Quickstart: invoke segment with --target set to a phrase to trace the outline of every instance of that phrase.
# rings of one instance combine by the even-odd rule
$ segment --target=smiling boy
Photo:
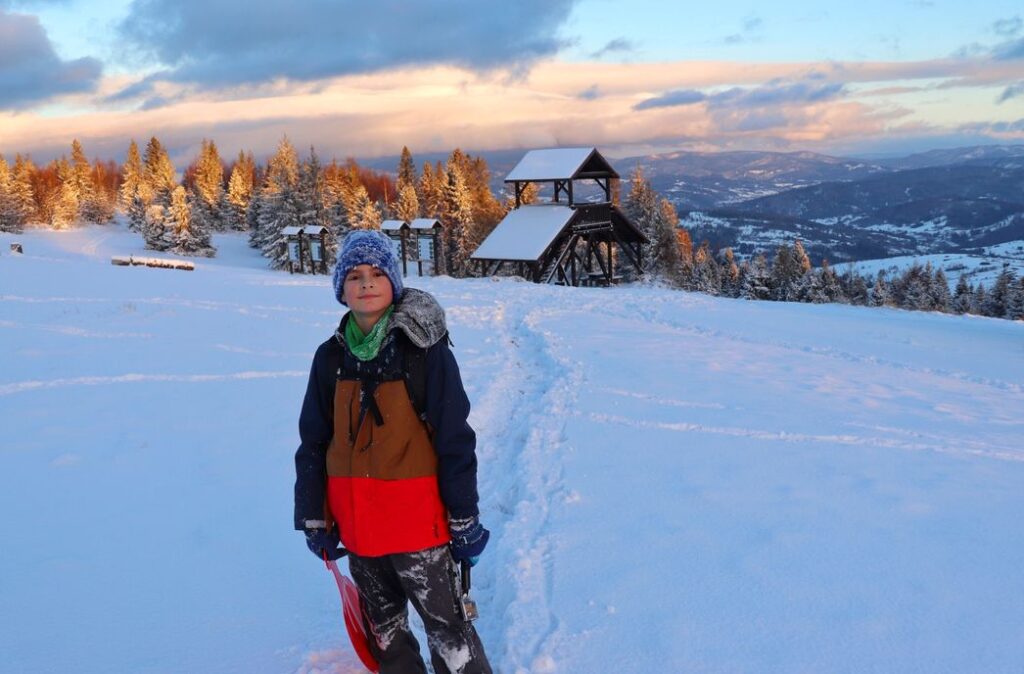
[[[476,630],[461,614],[455,562],[475,563],[490,538],[479,520],[474,430],[468,425],[469,403],[449,343],[443,310],[429,293],[404,287],[390,239],[377,231],[350,232],[339,253],[333,276],[336,299],[349,307],[333,337],[317,348],[300,417],[300,446],[296,454],[295,527],[305,532],[308,546],[317,557],[335,559],[348,553],[351,573],[359,590],[374,653],[384,674],[426,672],[417,641],[409,629],[407,604],[411,601],[424,622],[432,663],[437,674],[489,674],[491,670]]]

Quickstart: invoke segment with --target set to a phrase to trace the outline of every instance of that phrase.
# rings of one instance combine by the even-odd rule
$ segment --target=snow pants
[[[418,642],[410,630],[408,619],[408,604],[410,600],[425,624],[428,645],[435,674],[491,674],[491,669],[473,624],[464,620],[461,613],[461,592],[458,586],[457,569],[446,544],[414,553],[393,554],[380,557],[364,557],[349,553],[350,570],[364,604],[368,633],[373,635],[370,646],[380,665],[380,674],[403,674],[426,673]]]

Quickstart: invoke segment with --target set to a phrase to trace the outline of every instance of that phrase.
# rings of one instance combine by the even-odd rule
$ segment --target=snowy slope
[[[495,535],[474,576],[483,638],[498,672],[1020,672],[1024,662],[1024,442],[1024,323],[842,306],[743,302],[649,288],[569,289],[508,281],[409,280],[438,295],[446,310],[479,435],[483,519]],[[4,672],[359,672],[344,640],[333,580],[290,529],[296,419],[312,353],[341,317],[325,279],[269,272],[238,234],[216,237],[220,255],[190,272],[109,265],[109,256],[143,252],[138,238],[114,227],[0,236],[0,425],[0,650]],[[11,240],[24,242],[25,256],[8,254]]]

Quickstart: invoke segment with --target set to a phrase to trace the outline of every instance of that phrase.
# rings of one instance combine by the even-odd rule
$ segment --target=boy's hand
[[[477,516],[467,518],[457,519],[453,518],[449,520],[449,527],[452,538],[450,545],[453,558],[458,562],[467,561],[474,565],[486,546],[491,533],[481,525]]]
[[[336,560],[346,555],[348,550],[340,546],[340,540],[336,529],[329,530],[325,528],[306,528],[305,533],[307,547],[320,559]]]

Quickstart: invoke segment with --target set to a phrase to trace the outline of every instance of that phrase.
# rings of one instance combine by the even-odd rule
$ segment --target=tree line
[[[630,176],[630,191],[625,203],[626,213],[648,239],[644,252],[649,278],[674,287],[720,296],[758,300],[846,304],[977,315],[1016,320],[1024,319],[1024,276],[1018,277],[1007,263],[989,289],[981,282],[974,284],[962,273],[953,292],[943,270],[916,262],[901,272],[892,274],[882,269],[872,276],[860,274],[851,265],[839,274],[826,260],[815,269],[800,240],[780,245],[771,257],[763,252],[738,262],[730,248],[712,251],[706,240],[695,250],[688,232],[680,226],[676,209],[653,191],[641,168],[637,167]]]

